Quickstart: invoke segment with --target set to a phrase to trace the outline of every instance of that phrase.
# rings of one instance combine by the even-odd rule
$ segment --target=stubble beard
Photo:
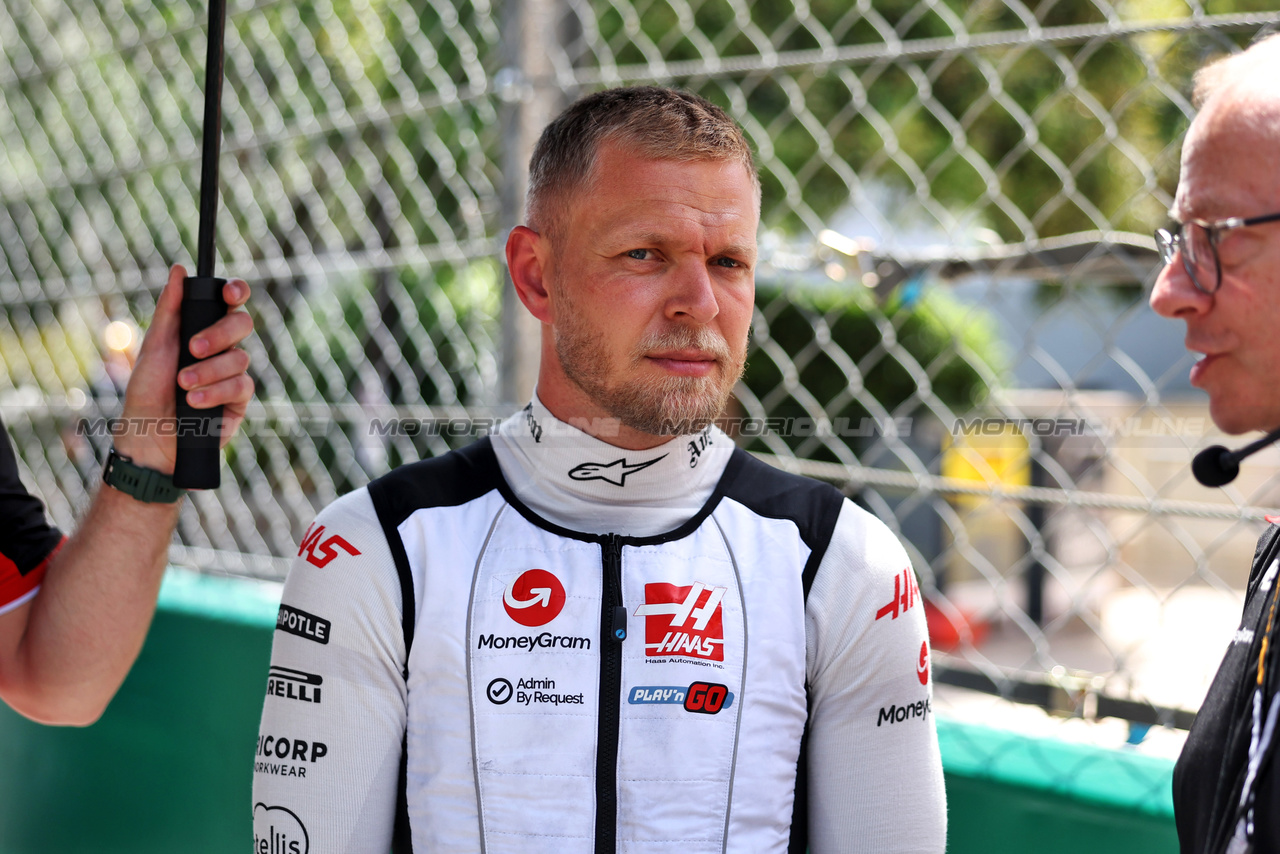
[[[644,337],[625,358],[626,364],[617,368],[612,367],[605,343],[607,333],[581,328],[571,307],[562,305],[561,321],[555,330],[555,344],[561,367],[566,377],[624,426],[650,435],[667,436],[688,435],[702,430],[722,413],[745,366],[745,340],[735,352],[724,338],[708,329],[679,326]],[[611,374],[639,373],[648,353],[694,349],[715,357],[716,367],[709,375],[701,377],[676,376],[639,377],[619,380]]]

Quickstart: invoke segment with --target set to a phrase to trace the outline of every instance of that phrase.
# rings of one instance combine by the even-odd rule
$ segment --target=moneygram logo
[[[253,817],[254,829],[254,854],[309,854],[309,841],[307,831],[298,816],[286,808],[279,806],[268,806],[262,803],[256,803],[254,809]]]
[[[505,588],[503,603],[505,610],[514,621],[526,627],[537,627],[545,625],[559,615],[566,601],[566,594],[562,584],[556,576],[548,571],[536,568],[525,571]]]
[[[927,685],[929,678],[929,652],[927,642],[922,642],[917,665],[917,677],[920,684]]]
[[[877,727],[887,724],[891,725],[914,719],[926,719],[931,712],[931,699],[927,697],[925,699],[902,705],[892,704],[886,707],[881,707],[878,714]]]
[[[646,656],[682,656],[699,658],[712,661],[723,661],[724,638],[721,603],[727,589],[723,587],[708,587],[699,581],[690,586],[680,587],[672,584],[656,583],[645,584],[645,604],[637,607],[636,615],[645,617]]]

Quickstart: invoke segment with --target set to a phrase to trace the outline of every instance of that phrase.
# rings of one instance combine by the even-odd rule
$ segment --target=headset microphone
[[[1211,446],[1198,453],[1192,461],[1192,473],[1203,486],[1214,487],[1222,486],[1234,480],[1238,473],[1240,461],[1280,439],[1280,429],[1276,429],[1258,440],[1236,451],[1231,451],[1220,445]]]

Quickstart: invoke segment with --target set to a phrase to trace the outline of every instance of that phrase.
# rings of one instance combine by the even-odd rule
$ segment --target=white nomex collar
[[[651,450],[633,451],[617,447],[553,416],[535,395],[528,407],[502,422],[491,438],[504,478],[521,501],[549,522],[583,533],[652,536],[677,528],[700,510],[713,493],[733,450],[733,441],[713,424],[693,435],[677,437]],[[606,436],[613,422],[594,425],[596,432]]]

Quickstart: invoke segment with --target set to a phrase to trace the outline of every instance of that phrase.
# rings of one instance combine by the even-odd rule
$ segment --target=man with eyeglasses
[[[1185,347],[1203,356],[1191,370],[1191,383],[1209,393],[1211,417],[1220,428],[1231,434],[1280,428],[1280,36],[1270,36],[1240,54],[1207,66],[1196,76],[1195,101],[1200,108],[1183,145],[1180,181],[1171,215],[1176,224],[1156,234],[1165,264],[1150,299],[1160,315],[1186,322]],[[1176,819],[1182,853],[1280,852],[1280,780],[1274,755],[1274,734],[1280,711],[1280,614],[1277,607],[1280,527],[1273,524],[1260,539],[1250,576],[1243,619],[1204,702],[1175,770],[1173,786]]]

